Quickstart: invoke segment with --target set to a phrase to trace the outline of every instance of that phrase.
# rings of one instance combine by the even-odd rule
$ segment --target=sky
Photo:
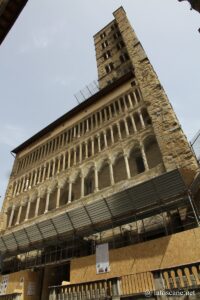
[[[176,0],[126,0],[122,1],[116,0],[75,0],[71,1],[61,0],[30,0],[19,17],[0,48],[0,197],[1,202],[3,200],[7,183],[14,159],[10,152],[21,143],[75,106],[77,102],[74,95],[87,84],[97,79],[97,73],[94,48],[93,35],[113,19],[112,12],[122,5],[126,11],[127,15],[151,62],[171,102],[189,140],[193,137],[200,128],[200,103],[199,99],[200,91],[199,77],[200,63],[200,35],[198,31],[200,24],[200,15],[195,11],[190,11],[189,3],[185,1],[180,3]]]

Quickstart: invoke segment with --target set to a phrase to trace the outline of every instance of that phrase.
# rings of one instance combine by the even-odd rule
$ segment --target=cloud
[[[3,126],[0,138],[0,144],[4,145],[4,146],[6,145],[10,147],[16,147],[17,144],[24,140],[26,135],[24,129],[21,128],[21,127],[10,124],[7,124]]]

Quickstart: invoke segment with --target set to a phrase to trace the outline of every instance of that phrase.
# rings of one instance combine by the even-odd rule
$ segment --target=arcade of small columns
[[[24,175],[14,182],[13,187],[13,197],[17,196],[22,193],[27,191],[39,184],[47,180],[53,176],[74,166],[82,163],[89,158],[94,156],[99,153],[106,148],[113,145],[119,141],[129,137],[130,135],[138,133],[142,130],[144,130],[149,127],[150,123],[150,119],[146,110],[143,106],[140,110],[127,115],[127,116],[113,123],[106,128],[90,137],[85,141],[77,145],[75,145],[71,148],[59,154],[55,157],[39,166],[39,167]]]
[[[21,158],[17,164],[16,171],[17,174],[22,171],[29,168],[36,163],[44,159],[59,150],[66,147],[71,143],[80,138],[88,134],[91,134],[91,131],[98,130],[99,127],[104,125],[106,121],[107,122],[114,119],[118,116],[124,114],[128,111],[132,110],[140,105],[142,101],[142,99],[139,88],[134,87],[130,89],[127,93],[121,96],[92,114],[87,118],[56,136],[44,144],[40,146],[36,149]],[[138,111],[138,115],[142,123],[142,117],[140,111]]]
[[[37,188],[24,197],[24,199],[16,205],[15,203],[11,204],[7,211],[8,218],[7,221],[7,226],[10,227],[47,213],[52,210],[69,204],[73,201],[77,200],[103,189],[110,187],[121,181],[130,179],[138,174],[149,170],[161,164],[162,160],[161,154],[154,135],[153,136],[150,129],[143,133],[143,138],[138,141],[134,139],[130,139],[120,146],[119,143],[111,152],[110,149],[105,152],[98,158],[94,161],[90,161],[78,167],[75,166],[63,174],[60,174],[53,178],[46,184]]]

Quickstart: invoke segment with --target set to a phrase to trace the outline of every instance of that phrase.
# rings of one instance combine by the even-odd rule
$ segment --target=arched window
[[[141,112],[142,114],[145,125],[151,125],[151,119],[146,108],[142,108]]]
[[[126,170],[125,162],[123,154],[120,154],[116,159],[113,167],[114,179],[115,183],[116,183],[122,180],[127,179],[127,175]]]
[[[94,176],[94,172],[93,167],[89,172],[87,176],[85,177],[84,182],[84,195],[86,196],[94,192],[95,186]]]
[[[122,138],[126,138],[126,132],[124,120],[121,120],[120,123],[120,129]]]
[[[147,138],[144,143],[145,152],[149,168],[152,168],[156,166],[161,163],[162,163],[162,157],[157,141],[155,137],[151,136],[152,137]]]
[[[145,168],[141,152],[139,148],[138,147],[131,150],[129,157],[129,165],[130,169],[131,177],[135,177],[134,176],[145,171]]]
[[[49,200],[49,208],[48,209],[49,211],[55,209],[56,207],[56,203],[57,193],[56,189],[52,192],[51,192]]]
[[[134,113],[134,115],[133,116],[135,121],[136,127],[138,131],[142,129],[142,126],[139,115],[138,113]]]
[[[66,205],[68,202],[68,196],[69,192],[68,187],[69,183],[67,181],[64,186],[60,189],[60,206]]]
[[[73,183],[72,186],[72,190],[73,200],[75,200],[80,199],[81,195],[81,179],[79,174],[76,179]]]
[[[99,189],[100,189],[107,188],[105,187],[111,186],[110,178],[109,163],[106,161],[104,161],[99,171],[98,177],[99,181]]]

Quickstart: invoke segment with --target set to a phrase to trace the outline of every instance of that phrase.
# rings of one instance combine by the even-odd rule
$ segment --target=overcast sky
[[[200,35],[197,30],[200,26],[200,15],[195,11],[191,11],[187,1],[181,3],[176,0],[126,0],[122,1],[114,0],[56,0],[30,0],[0,48],[0,99],[1,103],[0,116],[0,194],[3,198],[7,182],[13,161],[10,151],[31,136],[77,104],[76,100],[73,95],[87,84],[97,78],[97,74],[93,39],[93,35],[113,19],[112,12],[122,5],[127,12],[129,19],[144,47],[167,93],[188,138],[191,139],[200,128],[199,116],[200,112],[200,104],[199,100],[200,90],[199,76],[200,62]]]

